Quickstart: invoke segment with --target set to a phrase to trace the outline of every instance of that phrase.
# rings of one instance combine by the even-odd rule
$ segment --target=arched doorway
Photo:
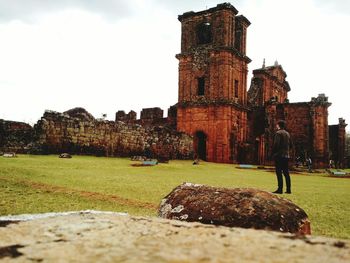
[[[206,146],[207,136],[204,132],[200,131],[197,131],[195,135],[194,142],[195,150],[197,155],[199,159],[207,161],[206,150]]]

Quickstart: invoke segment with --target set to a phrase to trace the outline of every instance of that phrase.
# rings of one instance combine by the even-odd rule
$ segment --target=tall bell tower
[[[179,61],[179,92],[177,108],[177,129],[194,136],[194,149],[200,158],[208,161],[229,163],[242,161],[244,157],[244,144],[247,139],[247,82],[248,64],[250,60],[246,55],[246,42],[247,28],[251,23],[242,15],[237,16],[238,12],[235,7],[228,3],[224,3],[200,12],[186,12],[178,17],[182,27],[181,44],[181,53],[176,55]]]

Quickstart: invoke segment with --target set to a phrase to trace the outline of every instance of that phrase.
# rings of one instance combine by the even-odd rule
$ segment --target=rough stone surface
[[[310,222],[304,210],[297,206],[289,200],[268,192],[250,188],[232,188],[234,189],[212,187],[203,185],[197,185],[188,183],[184,183],[176,188],[167,196],[162,201],[159,210],[159,216],[163,218],[181,220],[191,222],[200,222],[205,224],[222,225],[222,226],[261,229],[302,234],[311,234]]]
[[[176,130],[176,106],[171,106],[168,110],[168,117],[163,117],[163,110],[158,107],[148,108],[143,108],[140,114],[140,119],[136,119],[137,115],[135,111],[131,111],[127,114],[123,111],[117,111],[115,120],[116,122],[121,121],[130,124],[138,124],[144,127],[148,127],[163,126],[165,125],[172,128],[172,129]]]
[[[185,159],[192,158],[193,145],[191,137],[172,128],[167,126],[151,126],[147,127],[136,124],[126,123],[119,121],[115,122],[96,119],[92,119],[91,114],[80,108],[61,113],[50,111],[46,111],[44,115],[34,127],[35,129],[36,140],[32,148],[33,153],[59,153],[66,152],[72,154],[91,154],[101,156],[124,156],[143,155],[149,158],[180,159]]]
[[[86,109],[79,107],[75,107],[77,108],[74,108],[64,112],[63,114],[65,114],[71,117],[72,118],[77,118],[84,121],[94,121],[95,119],[92,114],[91,114],[85,110]]]
[[[28,124],[22,122],[8,121],[0,119],[0,153],[5,152],[10,152],[21,153],[26,152],[27,145],[33,141],[34,130],[33,127]]]
[[[248,229],[222,227],[155,218],[133,217],[109,213],[84,213],[69,214],[6,225],[6,227],[0,227],[0,262],[321,262],[350,262],[350,242],[346,240],[339,240],[321,237],[299,236],[289,234]]]
[[[281,65],[277,64],[273,66],[263,67],[264,68],[254,70],[250,88],[248,92],[248,100],[250,105],[259,106],[264,106],[265,103],[273,101],[279,103],[284,103],[288,101],[288,92],[290,91],[290,87],[288,81],[286,81],[287,74],[283,69]]]

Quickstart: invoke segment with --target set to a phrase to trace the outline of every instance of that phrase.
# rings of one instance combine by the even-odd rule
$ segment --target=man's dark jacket
[[[292,147],[292,142],[290,136],[290,135],[286,130],[282,129],[281,129],[277,131],[274,138],[274,141],[272,153],[274,158],[281,157],[289,158],[289,152]]]

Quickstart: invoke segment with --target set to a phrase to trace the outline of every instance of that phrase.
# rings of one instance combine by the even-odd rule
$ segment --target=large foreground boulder
[[[311,234],[310,222],[305,211],[287,199],[265,191],[249,188],[232,188],[234,189],[212,187],[203,185],[197,185],[189,183],[184,183],[176,188],[162,200],[159,209],[159,216],[163,218],[181,220],[191,222],[200,222],[206,224],[220,225],[222,226],[261,229],[302,234]]]
[[[59,215],[36,215],[29,216],[32,220],[24,222],[16,222],[16,220],[27,220],[28,216],[0,218],[0,262],[7,262],[328,262],[350,262],[350,242],[346,240],[340,240],[322,237],[298,236],[291,234],[238,228],[218,227],[196,223],[190,223],[156,218],[134,217],[108,212],[86,211],[78,213],[66,213]]]

